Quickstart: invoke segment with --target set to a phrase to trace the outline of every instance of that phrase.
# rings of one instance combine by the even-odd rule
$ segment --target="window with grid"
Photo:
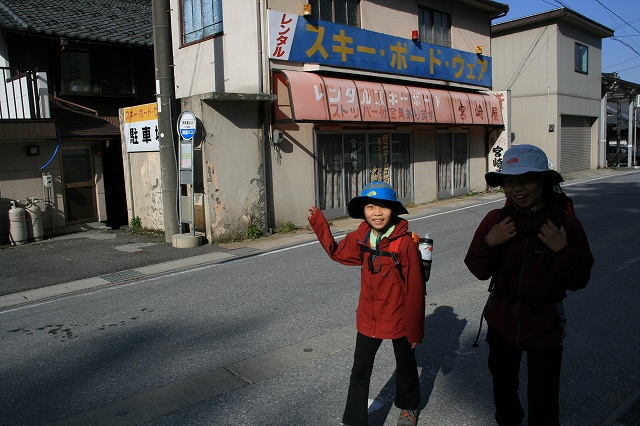
[[[182,24],[183,28],[182,39],[182,44],[187,44],[212,37],[223,32],[222,6],[222,0],[181,0],[182,6]]]
[[[588,74],[588,46],[583,45],[579,43],[575,43],[575,71],[584,74]]]
[[[114,49],[86,50],[67,48],[62,53],[60,57],[61,68],[62,94],[87,95],[93,96],[114,94],[123,95],[134,95],[136,91],[134,83],[133,67],[135,62],[131,52]]]
[[[451,40],[450,36],[451,24],[451,15],[449,14],[425,7],[419,5],[419,12],[418,16],[419,20],[419,33],[421,42],[447,47],[451,47]]]
[[[308,2],[312,7],[312,16],[318,19],[356,27],[360,27],[360,10],[359,8],[360,0],[311,0]]]

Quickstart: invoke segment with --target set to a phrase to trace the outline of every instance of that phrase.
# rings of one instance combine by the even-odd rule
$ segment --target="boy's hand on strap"
[[[557,252],[566,247],[568,243],[566,233],[564,227],[557,228],[551,219],[547,219],[546,223],[541,227],[538,237],[548,248],[554,252]]]
[[[488,234],[484,237],[485,243],[490,247],[495,247],[502,244],[512,238],[516,235],[516,230],[515,223],[512,218],[513,217],[508,216],[500,222],[492,227]]]

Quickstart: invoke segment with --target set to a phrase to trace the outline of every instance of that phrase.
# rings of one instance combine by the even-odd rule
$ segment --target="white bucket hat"
[[[505,175],[520,175],[531,172],[544,173],[550,178],[554,185],[556,185],[563,181],[562,176],[552,168],[552,165],[543,151],[536,146],[527,144],[513,146],[505,152],[502,163],[502,170],[494,172],[489,172],[485,174],[485,179],[488,185],[492,187],[503,186]]]

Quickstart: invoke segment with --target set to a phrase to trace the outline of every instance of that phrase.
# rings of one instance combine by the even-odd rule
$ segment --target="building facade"
[[[359,193],[364,183],[383,179],[395,187],[402,202],[418,204],[486,189],[484,175],[489,167],[492,148],[504,128],[502,114],[503,98],[492,93],[492,68],[491,20],[508,12],[508,5],[486,0],[423,1],[409,0],[352,1],[316,0],[305,6],[297,0],[223,1],[171,0],[171,13],[175,92],[181,111],[193,112],[203,132],[194,142],[195,172],[193,189],[199,195],[208,240],[217,239],[254,225],[264,229],[288,222],[303,226],[310,205],[318,205],[329,217],[345,215],[348,200]]]
[[[92,3],[90,10],[77,1],[61,0],[53,4],[46,0],[4,0],[0,9],[0,71],[3,81],[0,85],[0,238],[0,244],[12,243],[11,222],[12,205],[34,210],[31,220],[37,220],[45,236],[80,230],[88,223],[101,222],[114,228],[128,224],[118,111],[121,107],[154,101],[152,32],[150,0],[117,1]]]
[[[546,152],[558,171],[567,172],[600,167],[604,151],[601,146],[600,128],[606,125],[606,120],[601,119],[601,99],[602,39],[613,35],[614,31],[567,8],[562,8],[494,25],[491,31],[494,63],[493,72],[493,85],[511,92],[511,127],[513,144],[529,143],[538,146]]]

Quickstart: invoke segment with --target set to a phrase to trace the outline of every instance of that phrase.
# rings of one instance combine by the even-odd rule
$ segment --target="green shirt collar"
[[[369,243],[371,248],[376,249],[377,249],[382,238],[388,238],[393,232],[395,228],[395,225],[392,225],[384,234],[380,235],[376,235],[376,233],[373,229],[370,233],[370,239]]]

